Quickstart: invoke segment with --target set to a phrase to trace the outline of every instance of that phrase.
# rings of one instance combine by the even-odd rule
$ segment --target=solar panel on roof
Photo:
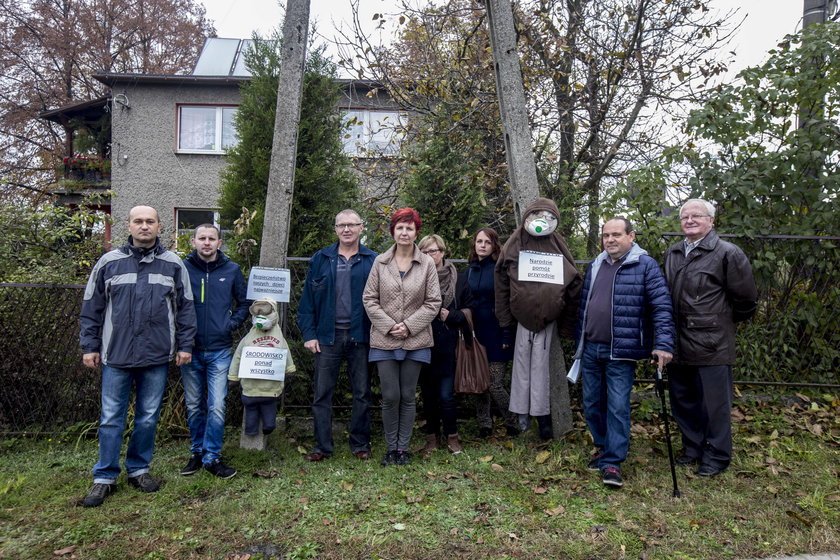
[[[243,53],[250,40],[219,38],[207,38],[192,74],[204,76],[249,76],[250,74],[245,66]]]

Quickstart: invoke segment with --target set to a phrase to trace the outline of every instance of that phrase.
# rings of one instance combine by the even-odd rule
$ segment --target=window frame
[[[361,126],[361,138],[357,139],[352,138],[353,130],[348,126],[345,130],[342,138],[345,155],[356,158],[371,158],[394,157],[400,154],[400,141],[398,128],[403,126],[406,116],[404,112],[394,108],[342,107],[343,124],[348,125],[349,119],[348,115],[353,114]],[[389,130],[387,142],[380,141],[376,139],[382,136],[382,130]],[[382,124],[387,118],[396,117],[395,121]],[[373,120],[375,116],[385,114],[385,118]],[[362,119],[357,118],[358,113],[362,115]],[[384,144],[385,150],[381,148]]]
[[[238,142],[238,138],[234,137],[232,144],[227,148],[223,147],[224,135],[224,109],[234,109],[234,118],[239,105],[233,104],[212,104],[190,103],[178,103],[176,106],[176,114],[175,153],[182,154],[224,155],[229,148],[235,146]],[[214,147],[210,149],[186,148],[181,148],[182,112],[184,108],[215,108],[214,143]]]

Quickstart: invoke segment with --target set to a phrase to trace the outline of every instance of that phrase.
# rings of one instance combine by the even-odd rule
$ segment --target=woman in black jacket
[[[515,415],[509,411],[509,390],[505,385],[505,375],[508,369],[507,364],[513,357],[514,334],[512,329],[500,327],[495,314],[495,293],[494,270],[501,248],[498,235],[493,228],[485,227],[475,233],[471,247],[468,266],[466,273],[473,300],[472,308],[476,336],[481,344],[485,346],[490,365],[491,385],[489,391],[477,396],[477,412],[480,437],[488,437],[492,434],[491,397],[499,409],[505,416],[505,424],[509,435],[514,435],[519,432]]]
[[[432,324],[434,342],[431,363],[424,365],[421,371],[420,380],[426,423],[425,428],[427,442],[420,452],[427,453],[439,447],[438,441],[441,425],[448,450],[456,455],[462,451],[456,424],[457,412],[454,390],[455,362],[455,351],[458,339],[458,330],[467,325],[465,316],[462,309],[472,306],[472,297],[465,277],[459,276],[453,263],[445,260],[446,244],[440,236],[432,234],[424,237],[418,244],[419,249],[434,260],[438,275],[442,300],[442,308]]]

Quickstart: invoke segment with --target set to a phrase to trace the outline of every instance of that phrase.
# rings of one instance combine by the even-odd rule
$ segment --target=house
[[[69,122],[69,115],[84,109],[92,120],[98,115],[109,114],[111,131],[110,152],[110,201],[103,201],[101,208],[109,208],[114,220],[112,235],[115,242],[121,242],[127,235],[126,220],[129,209],[138,204],[150,204],[159,210],[166,242],[171,245],[174,233],[185,234],[201,223],[220,223],[216,203],[219,192],[220,174],[225,165],[224,152],[237,141],[233,120],[240,101],[240,85],[251,77],[244,63],[244,53],[251,40],[208,38],[191,74],[175,75],[108,73],[94,74],[95,78],[110,88],[110,94],[91,105],[87,102],[40,115],[58,122]],[[375,83],[353,80],[338,80],[344,93],[338,107],[345,113],[349,125],[344,144],[360,170],[364,191],[376,192],[389,186],[370,183],[365,168],[370,168],[371,162],[397,153],[399,149],[392,125],[402,118],[398,108]],[[58,190],[66,202],[72,204],[75,197],[91,193],[90,189],[71,192]]]

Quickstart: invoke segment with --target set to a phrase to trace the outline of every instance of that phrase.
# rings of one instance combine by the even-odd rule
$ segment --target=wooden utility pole
[[[512,6],[509,0],[485,0],[491,44],[494,61],[494,69],[505,144],[511,192],[517,226],[522,223],[522,213],[539,195],[536,168],[519,56],[517,48]]]
[[[282,47],[275,121],[260,255],[260,267],[284,268],[287,260],[289,231],[293,198],[298,135],[308,32],[310,0],[288,0],[283,27]],[[245,434],[244,413],[240,443],[240,448],[261,450],[266,448],[267,436],[261,434],[250,436]]]
[[[497,90],[504,136],[511,191],[517,225],[521,225],[524,217],[522,213],[539,195],[536,168],[519,56],[517,46],[512,6],[510,0],[485,0],[487,13]],[[565,360],[556,328],[550,351],[550,406],[554,437],[559,438],[573,429]]]
[[[262,244],[260,252],[260,267],[284,267],[286,262],[293,195],[298,133],[308,32],[310,0],[288,0],[286,6],[275,122],[266,200]]]

